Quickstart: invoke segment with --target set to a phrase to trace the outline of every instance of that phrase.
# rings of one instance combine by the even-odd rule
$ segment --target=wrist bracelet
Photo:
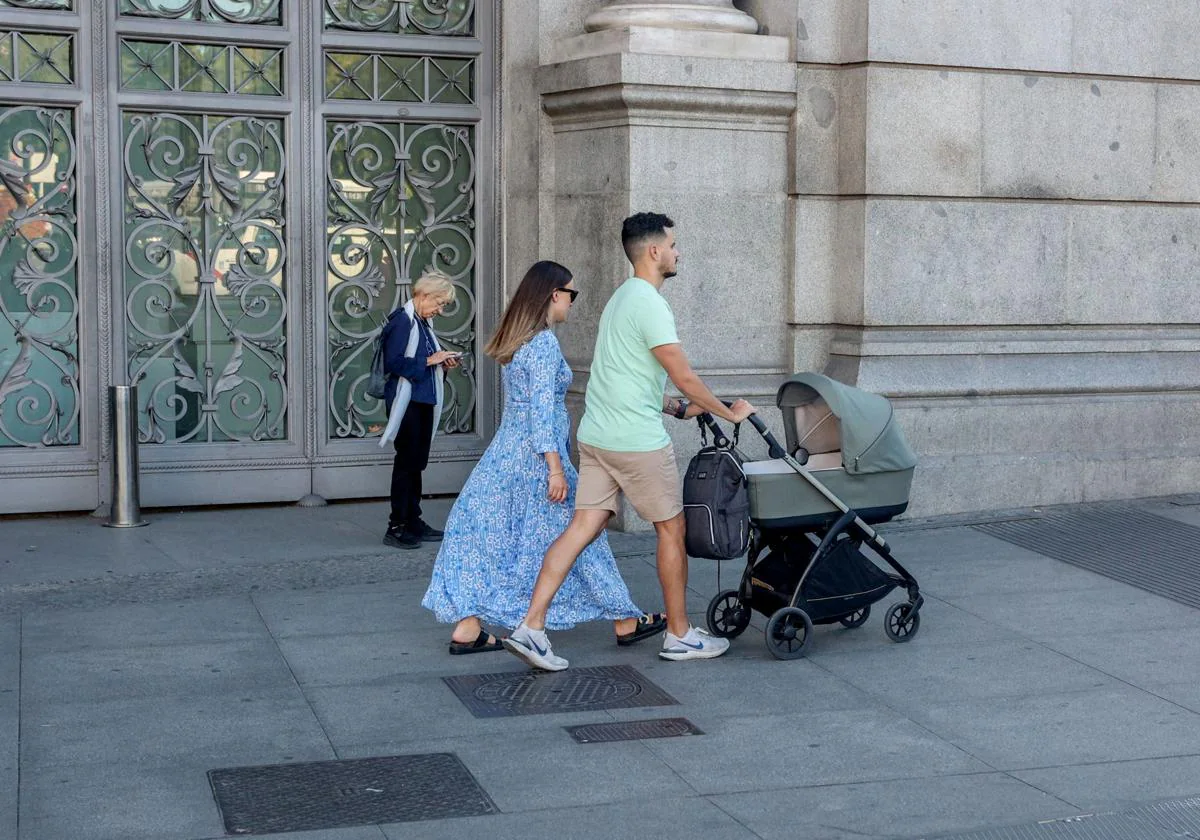
[[[678,402],[678,406],[674,414],[674,418],[683,420],[686,416],[686,413],[689,407],[689,403],[685,400],[680,400]]]
[[[555,472],[551,472],[549,473],[549,477],[553,477],[559,475],[564,475],[564,471],[559,471]]]

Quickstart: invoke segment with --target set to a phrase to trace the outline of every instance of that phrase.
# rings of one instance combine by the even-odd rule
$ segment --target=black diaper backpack
[[[686,548],[688,556],[718,560],[735,559],[747,551],[750,530],[748,482],[745,476],[741,459],[731,446],[706,445],[690,460],[683,483],[683,498],[686,527]]]

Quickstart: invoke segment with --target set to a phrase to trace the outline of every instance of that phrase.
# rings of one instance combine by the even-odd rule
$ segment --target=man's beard
[[[668,271],[664,271],[662,275],[664,279],[674,278],[678,273],[674,270],[670,270]]]

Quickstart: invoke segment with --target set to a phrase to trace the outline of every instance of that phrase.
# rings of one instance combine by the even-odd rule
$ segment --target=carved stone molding
[[[795,93],[780,91],[750,91],[713,88],[690,88],[666,86],[613,84],[602,86],[544,94],[542,107],[552,120],[556,131],[598,127],[602,124],[668,124],[677,122],[688,125],[720,125],[724,128],[755,131],[786,131],[796,104]]]
[[[730,0],[689,0],[683,3],[676,0],[643,0],[639,2],[624,2],[620,0],[612,0],[608,4],[590,15],[585,22],[585,29],[590,32],[636,26],[660,27],[674,29],[690,29],[747,34],[755,34],[758,30],[758,23],[752,16],[735,8]]]

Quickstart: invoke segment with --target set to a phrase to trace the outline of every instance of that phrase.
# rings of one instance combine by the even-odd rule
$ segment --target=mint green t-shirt
[[[585,412],[576,435],[580,442],[602,449],[621,452],[642,452],[660,449],[671,443],[663,424],[662,404],[667,374],[651,351],[655,347],[679,342],[672,310],[656,288],[644,279],[632,277],[616,290],[602,313],[585,399]]]

